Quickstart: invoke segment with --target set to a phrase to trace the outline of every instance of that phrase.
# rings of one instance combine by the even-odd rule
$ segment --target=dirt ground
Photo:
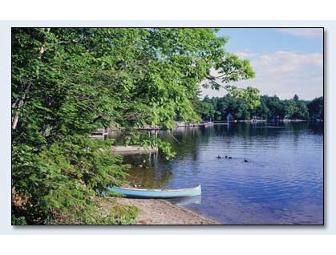
[[[207,224],[219,224],[219,223],[211,219],[198,214],[192,211],[173,204],[167,201],[158,199],[140,199],[120,198],[116,198],[118,203],[125,205],[133,205],[137,207],[140,211],[136,224],[153,225],[186,225],[193,224],[198,225]]]

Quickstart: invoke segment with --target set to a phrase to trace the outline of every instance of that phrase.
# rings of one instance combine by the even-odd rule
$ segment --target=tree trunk
[[[28,87],[26,87],[22,97],[19,101],[16,108],[17,108],[15,115],[12,121],[12,129],[15,130],[17,126],[19,118],[19,111],[22,106],[23,106],[25,98],[26,98],[26,96],[29,92],[31,85],[31,83],[26,86]]]
[[[26,97],[30,90],[32,84],[29,81],[29,83],[26,87],[20,100],[18,101],[17,99],[16,101],[12,106],[12,108],[16,108],[16,110],[14,118],[12,120],[12,128],[14,131],[17,127],[17,123],[18,124],[20,110],[24,104],[24,101]],[[42,56],[46,49],[46,42],[45,40],[39,50],[39,55],[38,57],[41,61]],[[49,32],[51,28],[47,28],[46,31]]]

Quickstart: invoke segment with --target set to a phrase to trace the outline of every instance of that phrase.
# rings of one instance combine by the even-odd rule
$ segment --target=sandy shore
[[[185,225],[193,224],[197,225],[208,224],[220,224],[219,222],[196,213],[192,211],[173,204],[167,201],[158,199],[141,199],[119,198],[115,198],[118,203],[125,205],[133,205],[140,209],[139,215],[135,224],[154,225],[176,225],[187,224]]]

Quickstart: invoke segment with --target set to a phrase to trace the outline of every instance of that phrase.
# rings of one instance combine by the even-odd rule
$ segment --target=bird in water
[[[221,156],[219,155],[218,154],[217,159],[221,159]]]
[[[226,154],[225,156],[226,160],[228,157]]]
[[[229,155],[228,159],[232,159],[231,155],[230,157]]]
[[[246,159],[244,159],[244,162],[248,162],[248,160]]]

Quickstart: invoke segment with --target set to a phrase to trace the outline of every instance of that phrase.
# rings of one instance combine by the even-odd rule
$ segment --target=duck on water
[[[228,159],[232,159],[232,157],[230,156],[225,155],[225,157],[223,158]],[[215,157],[218,159],[222,159],[222,156],[218,155]],[[244,159],[244,161],[245,163],[250,162],[246,159]]]

